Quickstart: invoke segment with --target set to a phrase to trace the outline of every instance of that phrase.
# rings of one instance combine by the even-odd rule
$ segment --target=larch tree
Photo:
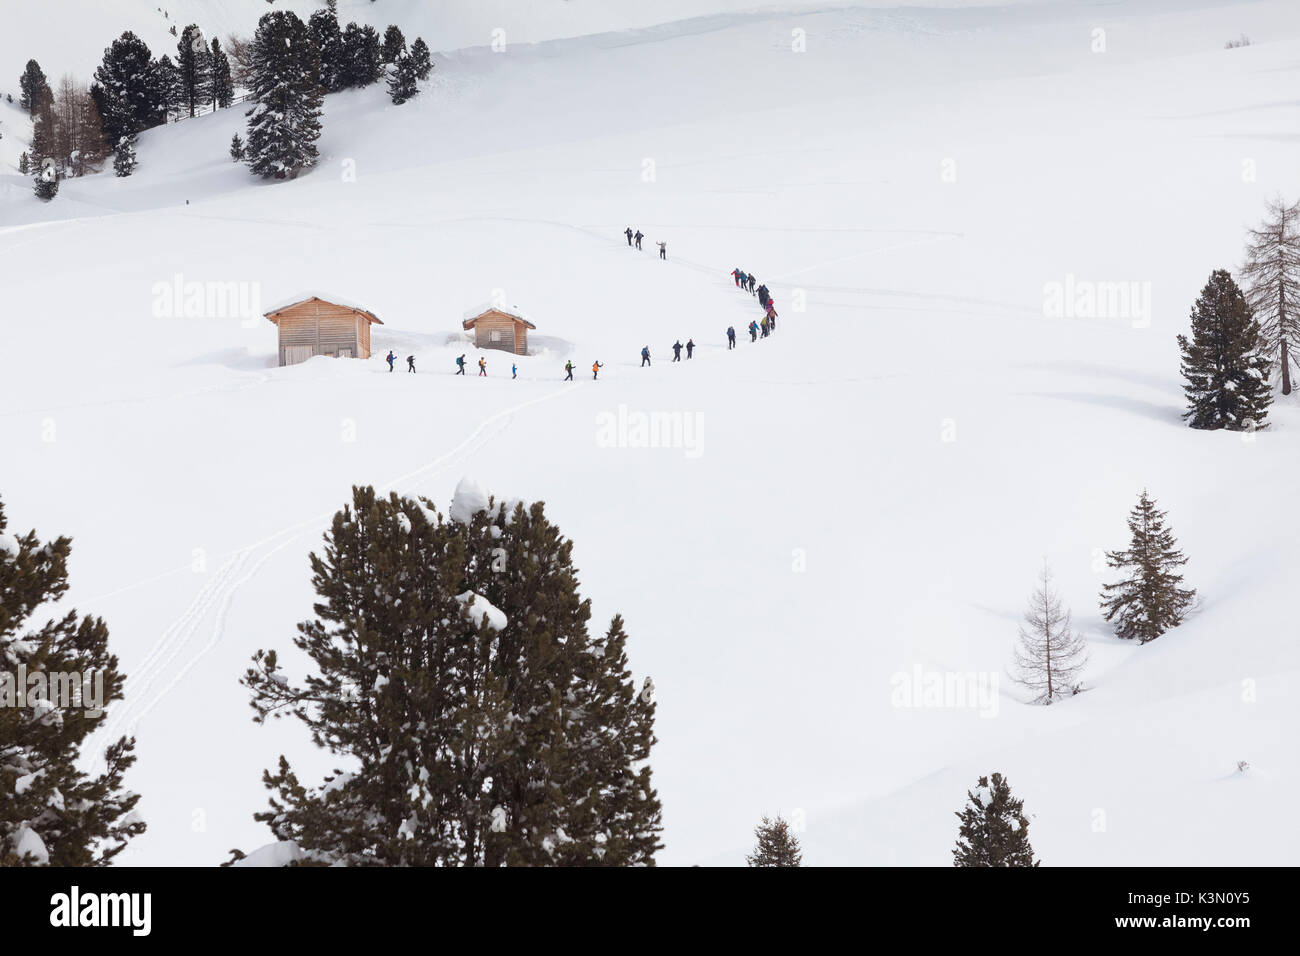
[[[1106,621],[1112,624],[1118,637],[1148,643],[1182,622],[1196,595],[1195,590],[1182,588],[1183,576],[1177,570],[1189,560],[1179,550],[1171,529],[1166,526],[1166,512],[1160,512],[1144,488],[1128,519],[1131,541],[1128,550],[1106,552],[1107,566],[1125,571],[1124,579],[1102,587],[1101,606]]]
[[[1064,607],[1060,596],[1053,588],[1050,568],[1045,560],[1037,585],[1030,598],[1019,633],[1014,655],[1013,679],[1032,693],[1032,703],[1050,705],[1054,700],[1077,693],[1079,688],[1079,675],[1086,665],[1088,657],[1086,643],[1073,628],[1069,611]]]
[[[953,851],[954,867],[1036,867],[1041,864],[1034,857],[1028,834],[1029,822],[1023,811],[1023,801],[1012,796],[1009,784],[1001,774],[995,772],[989,777],[980,777],[976,790],[967,792],[967,805],[956,815],[960,822],[959,835]]]
[[[1263,342],[1273,364],[1280,369],[1282,395],[1288,395],[1292,392],[1291,365],[1298,361],[1295,352],[1300,336],[1300,200],[1288,206],[1280,196],[1268,203],[1265,222],[1248,233],[1246,261],[1241,270],[1247,289],[1247,297],[1255,317],[1260,324]]]

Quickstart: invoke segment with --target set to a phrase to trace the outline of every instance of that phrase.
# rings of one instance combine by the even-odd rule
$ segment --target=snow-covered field
[[[1031,841],[1045,864],[1282,864],[1295,860],[1300,651],[1295,620],[1300,402],[1282,399],[1254,438],[1186,429],[1175,339],[1212,268],[1234,268],[1267,197],[1300,193],[1300,11],[1293,0],[782,5],[710,3],[341,3],[341,17],[397,23],[435,49],[436,74],[416,101],[393,108],[379,87],[327,97],[321,165],[298,181],[263,185],[226,155],[240,108],[144,133],[136,176],[65,180],[55,201],[41,205],[14,164],[27,130],[15,107],[0,104],[0,488],[13,530],[74,537],[69,605],[105,616],[129,683],[105,730],[138,734],[140,761],[128,779],[150,828],[118,860],[132,864],[211,864],[271,839],[250,816],[266,804],[260,771],[288,752],[301,772],[333,766],[292,724],[255,728],[239,676],[257,647],[290,648],[296,622],[312,614],[307,555],[354,483],[429,496],[443,508],[467,473],[499,496],[542,499],[574,545],[594,620],[625,615],[633,670],[657,685],[655,777],[664,806],[664,864],[740,864],[760,815],[782,813],[798,822],[807,864],[947,864],[966,790],[983,773],[1003,771],[1032,818]],[[1098,613],[1098,551],[1126,546],[1125,516],[1144,486],[1169,513],[1202,607],[1185,625],[1140,649],[1115,640]],[[381,316],[369,362],[323,359],[279,369],[270,322],[161,314],[165,286],[233,282],[267,308],[301,292],[361,302]],[[1089,692],[1049,708],[1022,705],[1005,675],[1020,615],[1044,556],[1090,645]],[[163,50],[151,6],[63,1],[86,19],[67,44],[0,27],[0,92],[35,54],[52,79],[68,68],[87,76],[110,38],[130,27]],[[452,377],[464,311],[498,292],[537,322],[533,356],[487,354],[488,379]],[[1045,316],[1050,283],[1135,282],[1127,316]],[[724,331],[760,315],[727,274],[739,265],[772,287],[782,319],[774,337],[727,352]],[[1000,679],[998,693],[976,707],[906,705],[901,686],[932,676]],[[688,438],[667,449],[610,444],[604,423],[651,413],[674,415]],[[172,2],[174,17],[248,32],[266,5],[248,0]],[[416,354],[418,374],[389,373],[380,356]],[[670,365],[670,344],[696,340],[696,358]],[[495,26],[531,43],[486,46]],[[645,252],[627,248],[624,226],[646,231]],[[1222,48],[1244,31],[1251,47]]]

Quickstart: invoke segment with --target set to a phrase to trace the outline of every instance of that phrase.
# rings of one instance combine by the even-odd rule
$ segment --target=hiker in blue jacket
[[[736,334],[734,326],[729,326],[727,330],[728,346],[729,350],[735,348],[736,344]]]
[[[394,365],[396,358],[395,354],[390,350],[386,358],[390,373],[394,371]]]
[[[648,345],[641,350],[641,356],[642,360],[641,367],[643,367],[651,365],[650,354],[648,347]]]

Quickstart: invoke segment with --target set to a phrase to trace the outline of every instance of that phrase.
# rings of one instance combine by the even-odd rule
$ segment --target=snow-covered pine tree
[[[403,53],[397,59],[391,68],[388,83],[388,89],[392,103],[396,105],[402,105],[419,93],[413,61],[409,54]]]
[[[245,156],[245,151],[244,144],[238,133],[233,135],[230,147],[230,155],[235,162],[239,162],[243,160]]]
[[[579,595],[571,542],[551,523],[541,502],[509,509],[492,503],[468,516],[464,490],[458,487],[450,518],[464,530],[469,552],[468,585],[506,615],[500,660],[506,680],[511,736],[503,762],[493,777],[493,802],[501,810],[507,845],[489,844],[488,864],[651,866],[659,846],[661,809],[650,775],[649,758],[654,739],[654,701],[648,686],[639,693],[628,671],[623,620],[616,616],[602,638],[589,636],[590,603]]]
[[[1087,647],[1081,636],[1073,630],[1069,611],[1063,607],[1061,597],[1051,586],[1052,577],[1049,565],[1044,560],[1042,571],[1019,630],[1014,659],[1013,679],[1033,693],[1032,703],[1050,704],[1056,699],[1077,693],[1079,686],[1078,677],[1087,663]]]
[[[469,496],[459,487],[450,517],[463,530],[469,554],[467,587],[481,594],[506,616],[498,665],[505,678],[510,734],[501,764],[492,775],[492,799],[501,830],[487,846],[487,865],[652,865],[661,829],[661,809],[648,764],[653,738],[654,701],[648,687],[638,692],[627,667],[623,621],[616,616],[602,639],[589,636],[590,602],[580,598],[571,542],[547,519],[542,502],[507,510],[503,504],[473,509],[462,504]]]
[[[1288,395],[1292,392],[1291,365],[1300,361],[1295,352],[1300,339],[1300,200],[1288,207],[1279,196],[1267,204],[1267,217],[1262,225],[1248,233],[1246,260],[1241,273],[1247,285],[1247,296],[1254,315],[1260,324],[1264,345],[1272,362],[1281,369],[1281,394]]]
[[[8,697],[0,708],[0,866],[16,865],[91,866],[108,864],[132,838],[146,830],[134,809],[139,797],[123,789],[123,777],[135,760],[133,739],[122,737],[105,751],[105,773],[92,778],[76,768],[85,740],[104,720],[87,715],[88,708],[121,699],[124,678],[108,648],[108,629],[100,618],[78,618],[75,611],[20,634],[34,612],[61,597],[67,590],[67,561],[72,543],[64,536],[43,544],[32,531],[20,537],[6,532],[7,519],[0,503],[0,664],[6,669],[0,681],[10,680],[21,664],[29,675],[54,675],[91,677],[93,696],[95,675],[102,675],[103,696],[99,701],[81,698],[79,707],[56,707],[48,693],[38,700],[28,699],[29,686],[0,685],[0,695]]]
[[[221,46],[219,38],[213,37],[209,53],[210,59],[210,83],[209,90],[210,102],[214,109],[223,109],[230,106],[233,96],[233,82],[229,58]]]
[[[1196,594],[1195,590],[1180,588],[1184,577],[1176,571],[1189,560],[1178,550],[1172,530],[1165,526],[1166,513],[1159,511],[1144,488],[1127,521],[1132,537],[1129,550],[1106,553],[1108,567],[1126,569],[1126,577],[1118,582],[1102,586],[1101,605],[1106,621],[1113,624],[1118,637],[1147,643],[1181,623]]]
[[[259,650],[243,682],[252,692],[257,722],[290,714],[307,725],[314,742],[355,766],[354,772],[336,772],[317,787],[301,783],[283,756],[276,772],[266,771],[263,782],[273,793],[270,810],[256,815],[281,841],[293,841],[316,861],[352,865],[473,865],[481,860],[493,820],[485,786],[497,763],[495,749],[501,737],[500,679],[494,672],[496,636],[490,625],[472,620],[476,607],[458,599],[466,562],[462,537],[418,503],[392,495],[379,499],[371,488],[354,488],[352,504],[335,515],[321,556],[311,555],[317,618],[300,624],[295,644],[315,665],[301,686],[291,685],[280,670],[276,652]]]
[[[282,840],[292,840],[318,863],[447,865],[651,865],[659,844],[660,806],[646,765],[653,740],[653,700],[635,689],[627,671],[623,623],[616,617],[603,639],[592,640],[585,629],[591,606],[579,597],[568,542],[546,521],[541,504],[512,513],[463,507],[460,489],[448,524],[429,504],[357,488],[351,506],[336,515],[322,557],[311,556],[318,619],[301,624],[295,644],[313,660],[315,671],[300,688],[285,680],[274,652],[259,652],[245,677],[259,720],[290,713],[307,724],[315,741],[360,768],[310,788],[298,781],[286,759],[264,781],[274,793],[271,810],[258,816]]]
[[[161,94],[156,62],[152,58],[148,46],[132,32],[126,31],[105,50],[102,62],[95,72],[91,91],[100,113],[105,138],[108,143],[117,143],[124,136],[136,134],[165,120],[165,108],[159,101]]]
[[[1215,270],[1203,289],[1191,313],[1192,339],[1180,334],[1177,339],[1182,354],[1181,369],[1186,381],[1184,388],[1188,401],[1188,409],[1183,416],[1192,428],[1203,429],[1253,430],[1267,428],[1266,417],[1273,397],[1268,378],[1270,364],[1259,324],[1255,320],[1245,297],[1227,270]]]
[[[384,33],[380,49],[381,61],[385,64],[393,64],[406,53],[407,47],[403,32],[395,25],[389,25]]]
[[[410,55],[417,79],[421,81],[428,79],[433,67],[429,48],[421,37],[417,37],[410,49]]]
[[[981,777],[975,791],[968,791],[968,802],[962,811],[955,814],[961,822],[958,839],[953,850],[954,867],[1036,867],[1041,864],[1034,858],[1028,835],[1029,822],[1023,811],[1023,801],[1012,797],[1009,783],[997,772],[988,777]]]
[[[122,137],[114,149],[113,170],[118,177],[126,177],[131,175],[135,170],[138,164],[136,149],[137,138],[133,136]]]
[[[313,12],[308,20],[309,31],[318,51],[320,65],[318,81],[323,91],[329,93],[343,88],[343,80],[348,71],[344,56],[343,36],[335,13],[330,8]]]
[[[154,100],[155,112],[153,122],[149,125],[163,125],[171,119],[173,112],[182,108],[185,102],[181,73],[169,56],[164,55],[154,62]]]
[[[801,867],[802,854],[798,839],[790,830],[789,823],[779,816],[774,821],[765,816],[755,830],[757,843],[753,852],[746,857],[748,867]]]
[[[52,98],[53,94],[46,77],[36,60],[32,59],[27,62],[24,71],[19,77],[20,95],[19,106],[30,114],[34,113],[44,98],[48,96]]]
[[[198,106],[211,98],[212,82],[212,54],[197,24],[190,24],[183,29],[178,40],[176,65],[179,81],[179,104],[187,109],[190,117],[195,117]]]
[[[378,81],[382,75],[383,66],[381,62],[380,39],[376,31],[368,25],[360,26],[354,22],[349,22],[343,33],[343,52],[344,74],[340,81],[341,87],[363,87]]]
[[[30,170],[30,159],[27,151],[23,151],[20,155],[18,166],[20,174],[27,175]]]
[[[248,112],[247,156],[251,171],[264,178],[283,178],[295,176],[301,169],[313,166],[317,159],[317,141],[321,128],[321,99],[318,56],[306,26],[291,12],[278,11],[263,15],[254,38],[251,89],[255,104]]]
[[[57,194],[59,187],[59,179],[56,168],[51,160],[49,164],[41,164],[34,167],[33,171],[34,191],[37,198],[47,201],[52,200]]]

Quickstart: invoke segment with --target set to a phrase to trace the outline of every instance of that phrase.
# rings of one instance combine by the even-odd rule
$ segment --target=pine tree
[[[258,721],[288,713],[307,724],[315,741],[360,768],[312,788],[302,785],[285,759],[263,781],[274,794],[269,811],[258,815],[280,840],[294,840],[315,862],[360,865],[650,865],[658,845],[660,807],[646,765],[653,740],[653,701],[636,693],[626,669],[622,623],[616,618],[604,638],[592,640],[585,630],[590,604],[577,595],[569,544],[545,518],[541,504],[512,512],[480,510],[447,523],[429,504],[357,487],[352,504],[335,516],[322,557],[311,556],[317,619],[300,625],[296,643],[316,667],[300,688],[285,680],[274,651],[259,652],[243,681],[252,691]]]
[[[1186,381],[1184,388],[1190,406],[1183,416],[1192,428],[1205,429],[1253,430],[1267,428],[1266,419],[1272,395],[1268,380],[1270,361],[1266,354],[1260,326],[1255,320],[1245,297],[1226,270],[1215,270],[1200,295],[1191,314],[1192,340],[1181,334],[1176,338],[1182,353],[1181,369]]]
[[[119,141],[114,150],[113,166],[115,174],[119,177],[126,177],[131,175],[138,164],[136,149],[136,137],[128,136]]]
[[[772,821],[765,816],[755,831],[757,842],[754,852],[746,857],[748,867],[801,867],[802,854],[798,840],[790,830],[788,822],[779,817]]]
[[[233,161],[238,162],[242,161],[245,157],[245,151],[244,144],[238,133],[233,135],[230,147],[230,154]]]
[[[331,9],[315,11],[309,19],[309,29],[313,42],[319,51],[320,67],[318,79],[321,89],[326,92],[335,92],[345,85],[343,81],[348,71],[345,56],[343,37],[336,15]]]
[[[1249,232],[1246,262],[1241,271],[1248,287],[1247,296],[1253,312],[1260,323],[1264,346],[1272,362],[1281,369],[1281,393],[1288,396],[1292,392],[1291,365],[1298,361],[1295,350],[1300,338],[1300,200],[1288,207],[1280,196],[1267,204],[1267,218],[1260,227]]]
[[[1060,596],[1051,587],[1052,578],[1049,566],[1044,562],[1040,579],[1032,595],[1019,632],[1015,655],[1013,679],[1033,693],[1032,703],[1052,704],[1053,700],[1078,692],[1078,678],[1087,661],[1086,645],[1078,633],[1073,630],[1069,611],[1063,607]]]
[[[469,516],[452,511],[455,527],[463,528],[469,554],[468,587],[485,596],[510,622],[503,638],[499,667],[506,681],[512,736],[501,765],[493,776],[492,805],[501,811],[502,841],[487,845],[486,865],[602,864],[619,866],[652,864],[657,849],[661,810],[647,763],[652,745],[655,705],[648,684],[638,693],[627,670],[623,624],[616,615],[602,640],[589,637],[590,602],[580,598],[570,542],[546,517],[543,504],[507,506],[491,504]],[[550,781],[550,787],[537,787],[538,780]]]
[[[296,15],[288,12],[273,12],[262,16],[254,39],[252,93],[255,104],[248,112],[247,154],[252,171],[263,178],[295,177],[300,170],[315,165],[318,155],[316,143],[321,131],[321,92],[318,84],[319,68],[318,56],[306,27]]]
[[[45,97],[52,97],[52,92],[47,79],[36,60],[32,59],[27,62],[24,71],[19,78],[20,94],[19,107],[30,114],[34,113]]]
[[[57,173],[61,172],[60,153],[60,136],[57,114],[53,97],[43,97],[33,114],[32,153],[35,167],[43,171],[47,170]]]
[[[214,37],[211,42],[210,53],[210,86],[209,90],[211,103],[214,109],[224,109],[231,105],[234,87],[229,59],[221,46],[219,38]]]
[[[389,25],[384,34],[380,49],[381,59],[384,64],[393,64],[406,53],[406,42],[402,31],[395,25]]]
[[[184,105],[185,97],[181,72],[167,55],[163,55],[153,65],[153,82],[154,114],[150,126],[162,125],[170,120],[173,112]]]
[[[116,144],[124,136],[136,134],[165,120],[165,109],[159,101],[161,95],[157,66],[147,45],[130,31],[124,33],[105,50],[102,63],[96,70],[91,91],[100,114],[105,141]]]
[[[1144,488],[1127,521],[1132,537],[1129,550],[1106,553],[1108,567],[1128,569],[1126,577],[1118,583],[1103,585],[1101,605],[1106,621],[1114,624],[1116,635],[1122,639],[1138,639],[1142,644],[1154,640],[1183,621],[1187,609],[1195,599],[1195,590],[1180,588],[1184,577],[1175,570],[1188,562],[1178,549],[1172,531],[1165,526],[1166,514],[1158,510]]]
[[[108,652],[108,630],[102,620],[88,616],[78,620],[75,610],[20,634],[33,613],[62,597],[67,589],[67,562],[72,543],[64,536],[42,545],[33,531],[19,537],[6,533],[7,521],[0,503],[0,659],[13,672],[0,674],[0,697],[9,697],[0,708],[0,865],[100,866],[107,864],[146,826],[133,811],[139,798],[123,789],[124,775],[135,760],[133,739],[123,737],[105,749],[105,773],[92,777],[78,770],[77,763],[86,738],[102,724],[104,706],[122,698],[123,675],[117,670],[117,659]],[[28,693],[30,684],[8,683],[21,665],[29,677],[38,674],[74,689],[72,708],[48,693],[33,701]]]
[[[20,174],[27,175],[30,171],[30,159],[27,151],[23,151],[20,155],[18,166]]]
[[[417,79],[422,81],[428,78],[433,69],[429,48],[422,38],[417,37],[410,49],[411,62]]]
[[[394,105],[401,105],[418,94],[418,87],[412,58],[406,54],[401,54],[392,68],[388,82],[388,88],[391,100]]]
[[[197,24],[189,24],[181,33],[177,48],[176,68],[179,80],[179,103],[188,109],[189,117],[195,117],[198,106],[210,98],[212,86],[212,54]]]
[[[1023,801],[1012,797],[1009,784],[1001,774],[994,772],[991,787],[988,777],[981,777],[975,792],[967,791],[968,803],[962,811],[955,814],[961,822],[958,839],[953,850],[954,867],[1035,867],[1041,865],[1034,858],[1028,835],[1029,822],[1023,813]]]
[[[379,36],[371,26],[359,26],[353,22],[348,24],[343,33],[343,74],[340,79],[340,87],[363,87],[378,81],[382,75],[382,68]]]
[[[52,159],[34,167],[33,172],[35,195],[40,199],[48,201],[56,197],[59,187],[59,179],[57,171]]]

